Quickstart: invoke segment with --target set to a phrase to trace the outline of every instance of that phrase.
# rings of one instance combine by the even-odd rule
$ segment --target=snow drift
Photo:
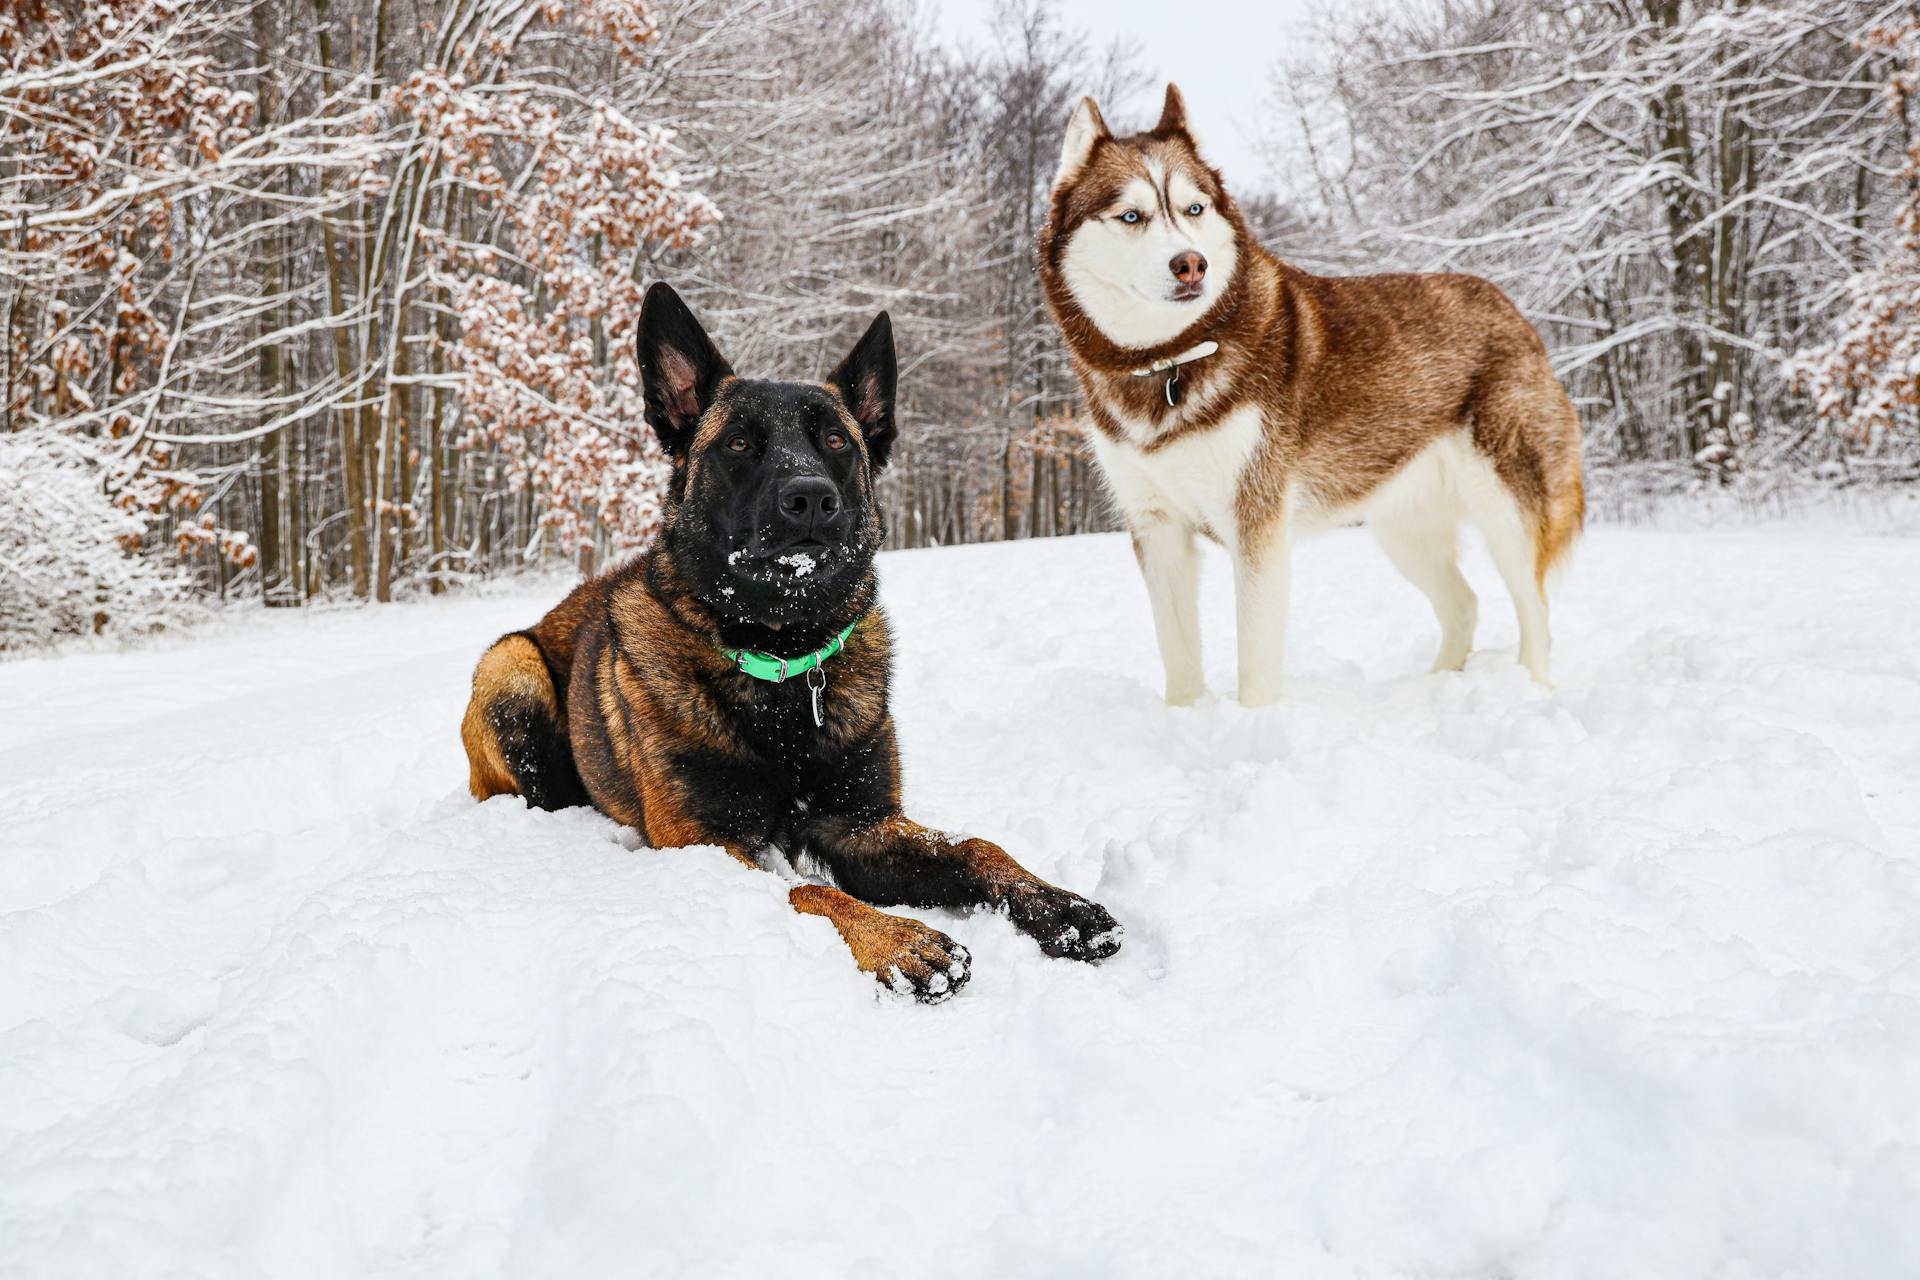
[[[1486,648],[1461,676],[1425,676],[1433,623],[1361,533],[1332,534],[1299,555],[1290,696],[1273,710],[1164,708],[1145,603],[1123,538],[1096,537],[884,557],[909,800],[916,817],[992,836],[1039,874],[1100,899],[1129,927],[1127,949],[1100,967],[1049,961],[997,916],[922,913],[973,950],[975,981],[949,1005],[919,1008],[876,992],[825,922],[789,912],[781,882],[709,851],[650,852],[589,810],[550,814],[466,798],[456,726],[472,661],[496,633],[534,620],[561,588],[358,612],[254,618],[193,642],[0,666],[0,1272],[23,1275],[940,1274],[1635,1276],[1911,1276],[1920,1261],[1920,542],[1835,535],[1598,533],[1589,537],[1555,615],[1557,692],[1534,689],[1513,661],[1514,627],[1490,567],[1472,560]],[[1212,562],[1204,602],[1213,689],[1230,694],[1230,585]]]

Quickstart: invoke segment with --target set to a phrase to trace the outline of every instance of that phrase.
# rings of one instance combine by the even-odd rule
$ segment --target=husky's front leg
[[[1170,706],[1190,706],[1205,691],[1198,617],[1198,592],[1201,560],[1192,527],[1161,516],[1131,522],[1133,545],[1149,594],[1158,645],[1165,670],[1165,699]]]
[[[1239,685],[1238,698],[1241,705],[1249,708],[1269,705],[1281,695],[1289,594],[1289,550],[1284,519],[1276,521],[1257,538],[1244,539],[1234,552]]]

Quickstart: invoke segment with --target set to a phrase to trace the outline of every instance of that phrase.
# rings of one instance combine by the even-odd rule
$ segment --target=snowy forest
[[[1916,1278],[1920,1260],[1920,0],[0,0],[0,1277],[821,1277],[896,1274],[1028,1277]],[[1468,272],[1497,284],[1537,328],[1578,414],[1587,521],[1570,560],[1574,428],[1521,324],[1480,285],[1303,282],[1191,312],[1192,286],[1255,279],[1172,123],[1182,116],[1255,236],[1307,273]],[[1042,290],[1046,248],[1142,343],[1100,356],[1090,405]],[[726,394],[699,326],[742,376],[837,382]],[[1176,82],[1175,117],[1143,148],[1098,141],[1083,94],[1119,136],[1152,127]],[[666,439],[705,438],[674,506]],[[1270,331],[1304,374],[1261,367],[1245,335]],[[1071,232],[1043,244],[1065,150]],[[596,589],[667,526],[672,547]]]
[[[0,0],[0,650],[66,635],[150,629],[216,598],[291,607],[325,597],[389,601],[531,566],[593,568],[650,538],[666,464],[642,425],[631,332],[646,283],[672,280],[743,372],[818,377],[879,309],[891,311],[901,350],[903,445],[886,480],[894,546],[1009,539],[1111,527],[1077,432],[1076,392],[1031,266],[1063,125],[1082,93],[1129,121],[1157,94],[1137,49],[1076,28],[1043,0],[1008,0],[983,47],[954,47],[924,11],[891,0]],[[1269,171],[1225,177],[1269,247],[1311,271],[1465,270],[1494,279],[1541,328],[1582,414],[1597,514],[1630,516],[1639,497],[1914,483],[1920,476],[1920,141],[1913,136],[1920,17],[1910,5],[1802,0],[1746,4],[1666,0],[1455,0],[1335,19],[1306,61],[1276,58],[1263,132]]]

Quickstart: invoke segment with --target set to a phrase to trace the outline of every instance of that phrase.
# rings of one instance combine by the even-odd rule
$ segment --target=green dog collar
[[[809,653],[793,658],[782,658],[755,651],[722,648],[721,652],[735,663],[738,670],[760,680],[780,683],[793,676],[799,676],[820,667],[825,660],[839,653],[861,619],[857,618],[825,645]]]

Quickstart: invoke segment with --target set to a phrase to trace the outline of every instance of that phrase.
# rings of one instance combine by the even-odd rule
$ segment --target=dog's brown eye
[[[736,453],[745,453],[749,447],[749,441],[744,434],[736,433],[727,440],[727,448]]]
[[[826,436],[824,441],[826,448],[832,451],[840,451],[847,447],[847,437],[841,431],[830,431]]]

